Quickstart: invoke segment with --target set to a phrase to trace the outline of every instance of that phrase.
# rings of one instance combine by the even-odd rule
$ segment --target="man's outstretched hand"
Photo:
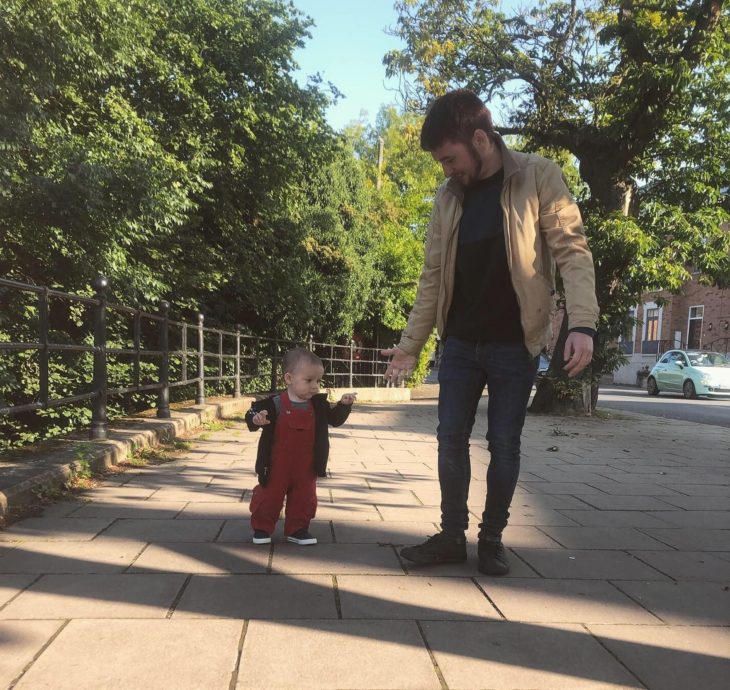
[[[397,385],[401,383],[412,373],[415,368],[417,359],[415,355],[410,355],[403,350],[397,347],[381,350],[381,355],[391,357],[388,367],[385,373],[385,380]]]
[[[564,369],[571,378],[576,376],[591,362],[593,354],[593,338],[585,333],[577,332],[573,332],[568,335],[565,345],[563,358],[566,363]]]

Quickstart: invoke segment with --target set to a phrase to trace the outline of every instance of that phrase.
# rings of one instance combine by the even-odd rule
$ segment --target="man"
[[[408,376],[435,323],[444,342],[439,371],[438,436],[438,466],[441,491],[442,531],[422,544],[402,549],[402,557],[421,564],[466,561],[467,500],[470,481],[469,439],[484,386],[488,389],[488,445],[491,457],[487,475],[487,497],[478,542],[479,571],[493,576],[508,573],[509,566],[501,540],[519,473],[520,438],[540,352],[550,340],[554,297],[554,263],[559,266],[565,289],[570,332],[564,350],[567,374],[574,377],[591,362],[598,317],[592,256],[586,242],[580,215],[557,165],[537,155],[510,151],[493,129],[490,112],[473,92],[458,89],[437,99],[428,110],[421,132],[421,145],[442,165],[446,179],[436,194],[425,249],[425,259],[416,300],[399,345],[382,353],[392,357],[385,377],[396,384]]]

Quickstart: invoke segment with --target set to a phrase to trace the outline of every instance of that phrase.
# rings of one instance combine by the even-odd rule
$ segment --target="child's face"
[[[319,392],[319,383],[324,375],[324,368],[320,365],[305,362],[301,362],[294,371],[285,373],[284,378],[288,388],[288,392],[300,400],[309,400],[313,396]]]

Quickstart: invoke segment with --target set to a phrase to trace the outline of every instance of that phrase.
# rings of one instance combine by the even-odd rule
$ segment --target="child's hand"
[[[350,406],[356,401],[357,393],[349,393],[343,395],[340,402],[345,405]]]
[[[261,426],[267,425],[271,423],[268,419],[268,413],[266,410],[262,410],[252,417],[252,422],[254,425]]]

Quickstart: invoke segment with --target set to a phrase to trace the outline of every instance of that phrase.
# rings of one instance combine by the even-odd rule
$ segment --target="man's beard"
[[[482,167],[482,160],[476,148],[471,141],[465,142],[467,150],[475,165],[475,170],[473,175],[470,175],[464,184],[465,187],[470,188],[477,185],[479,181],[479,177]]]

